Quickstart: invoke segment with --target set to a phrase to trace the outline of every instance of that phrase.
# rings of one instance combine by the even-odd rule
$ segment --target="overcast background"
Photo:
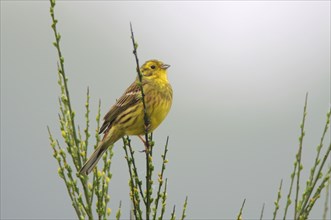
[[[330,1],[237,1],[233,2],[219,1],[204,2],[194,1],[142,1],[138,2],[128,1],[59,1],[56,7],[56,16],[59,20],[58,29],[62,36],[61,42],[73,105],[77,115],[77,124],[84,125],[84,108],[86,88],[90,86],[91,104],[91,119],[95,118],[98,99],[102,100],[102,116],[136,76],[128,23],[132,22],[139,46],[138,51],[141,64],[148,59],[157,58],[171,65],[169,76],[174,92],[174,101],[170,114],[154,135],[157,145],[154,155],[160,155],[168,134],[170,138],[167,170],[168,184],[168,203],[167,218],[175,203],[179,217],[186,194],[189,198],[187,212],[188,218],[208,219],[217,218],[235,218],[245,197],[244,219],[258,218],[265,202],[265,219],[271,219],[279,183],[283,177],[283,199],[288,191],[290,174],[298,145],[299,127],[301,121],[305,94],[309,92],[308,112],[303,154],[304,170],[302,185],[315,156],[315,148],[322,132],[329,103],[330,87]],[[76,217],[64,184],[57,174],[57,163],[52,156],[46,128],[48,124],[55,136],[60,138],[58,118],[58,103],[59,89],[57,85],[56,51],[52,44],[54,40],[51,24],[48,1],[1,1],[1,219],[29,218],[34,219],[72,219]],[[128,217],[130,205],[128,193],[128,172],[121,143],[116,143],[112,167],[113,176],[110,186],[110,207],[115,212],[121,200],[123,205],[123,218]],[[322,218],[324,193],[312,213],[311,218]],[[137,159],[142,167],[141,176],[144,176],[144,155],[137,154]],[[142,149],[142,144],[135,140],[137,151]],[[91,128],[92,133],[96,125],[93,121]],[[284,199],[280,211],[284,207]]]

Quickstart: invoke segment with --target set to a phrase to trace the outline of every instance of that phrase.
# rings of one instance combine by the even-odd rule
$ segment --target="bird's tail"
[[[85,163],[81,168],[79,172],[79,174],[81,174],[88,175],[94,168],[97,164],[100,159],[104,153],[108,148],[110,146],[105,146],[105,144],[101,143],[96,149],[94,152]]]
[[[98,145],[98,146],[93,153],[81,168],[79,172],[79,174],[88,175],[94,168],[95,167],[102,156],[107,150],[110,146],[111,146],[119,139],[124,135],[121,129],[116,129],[116,127],[112,127],[109,131],[106,132],[102,140]]]

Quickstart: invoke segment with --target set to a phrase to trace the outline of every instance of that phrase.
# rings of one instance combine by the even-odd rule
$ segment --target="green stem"
[[[161,173],[159,175],[159,184],[157,193],[155,201],[155,208],[153,218],[153,220],[157,219],[156,218],[158,208],[159,200],[161,197],[161,190],[163,183],[163,176],[165,168],[165,164],[167,163],[166,158],[167,153],[168,149],[168,145],[169,137],[168,135],[166,142],[164,152],[162,156],[162,164]]]
[[[52,21],[52,27],[56,41],[55,41],[54,45],[56,48],[58,53],[58,57],[60,62],[60,67],[59,71],[62,76],[67,100],[67,104],[69,109],[69,113],[71,118],[70,123],[71,121],[72,133],[74,141],[74,142],[77,148],[79,147],[78,145],[78,141],[76,132],[76,128],[74,118],[74,114],[71,105],[70,97],[64,66],[64,60],[60,47],[60,35],[58,32],[56,27],[57,21],[55,18],[54,14],[55,0],[50,0],[51,7],[50,8],[50,13]],[[89,218],[90,219],[94,219],[93,218],[90,201],[87,184],[87,177],[86,179],[83,177],[78,178],[81,180],[84,192],[87,205],[87,210],[88,210],[87,214]],[[80,168],[82,164],[81,163],[81,159],[79,153],[78,154],[78,168]]]
[[[297,175],[295,200],[294,215],[294,219],[297,219],[298,213],[298,199],[300,187],[300,176],[302,168],[301,158],[302,154],[303,143],[303,139],[305,135],[304,127],[305,125],[305,121],[307,113],[306,108],[307,110],[307,105],[308,93],[306,93],[306,95],[304,109],[302,121],[302,123],[300,127],[301,129],[301,134],[299,138],[299,150],[296,157],[298,165],[297,168]]]
[[[121,202],[121,200],[119,206],[117,213],[116,214],[116,220],[120,220],[121,214],[121,204],[122,206]]]
[[[287,201],[285,207],[283,219],[284,220],[286,219],[287,213],[289,207],[292,202],[291,199],[291,195],[293,187],[294,181],[296,174],[298,163],[298,157],[299,153],[298,151],[294,165],[293,171],[291,175],[291,181],[289,191],[287,195]],[[308,93],[306,93],[305,103],[304,108],[304,112],[303,119],[300,126],[302,128],[304,126],[305,122],[305,114],[307,103],[307,101]],[[300,136],[299,140],[304,137],[302,137]],[[300,170],[300,165],[299,168]],[[300,152],[300,149],[299,150]]]
[[[237,217],[237,220],[242,220],[242,216],[243,210],[245,203],[246,199],[245,198],[240,209],[240,211]]]
[[[328,209],[329,209],[328,206],[330,198],[329,196],[331,184],[331,178],[329,178],[326,188],[326,193],[324,205],[323,220],[326,220],[327,219]]]
[[[86,127],[84,131],[85,133],[85,142],[83,142],[84,144],[84,148],[82,149],[84,152],[85,153],[83,159],[84,163],[87,159],[87,152],[88,140],[90,136],[89,131],[89,115],[90,111],[89,106],[89,97],[90,99],[89,91],[89,87],[87,88],[86,103],[85,102],[86,111],[85,115],[86,121]]]
[[[101,100],[99,99],[97,115],[96,117],[97,127],[95,133],[96,144],[94,145],[94,149],[96,149],[100,141],[99,133],[100,125],[101,106]],[[90,204],[93,204],[94,193],[96,186],[97,188],[96,184],[97,172],[93,172],[93,174],[92,181],[93,179],[92,186],[90,201]]]
[[[277,212],[279,208],[279,202],[281,198],[281,192],[283,180],[281,180],[278,192],[277,198],[275,202],[275,208],[273,214],[273,220],[275,220],[277,215]]]
[[[167,191],[167,178],[165,181],[164,191],[163,189],[162,198],[162,205],[160,217],[157,219],[162,220],[165,212],[166,207]],[[175,214],[175,207],[174,205],[173,211],[171,216],[172,216],[171,218],[172,220]]]
[[[264,211],[265,205],[265,203],[263,203],[263,204],[260,216],[260,220],[264,219],[263,218]]]
[[[171,215],[171,219],[170,217],[171,220],[175,220],[176,216],[175,215],[176,206],[174,205]],[[162,217],[161,219],[163,219]]]
[[[309,202],[311,201],[310,197],[312,193],[312,192],[316,185],[318,181],[322,176],[322,170],[325,164],[325,163],[329,157],[331,150],[331,142],[324,156],[321,164],[317,173],[314,181],[312,185],[312,188],[304,204],[303,205],[301,210],[300,213],[303,213],[307,207],[308,203]],[[330,168],[329,170],[331,170]]]
[[[183,208],[181,219],[182,220],[184,220],[186,216],[186,211],[188,198],[187,195],[184,203]]]
[[[325,163],[327,159],[331,149],[330,150],[330,146],[325,154],[323,159],[315,178],[314,175],[317,167],[320,162],[320,158],[319,157],[321,150],[323,146],[324,138],[327,131],[330,123],[330,118],[331,112],[330,110],[327,114],[327,118],[325,127],[324,128],[323,133],[321,138],[320,143],[317,148],[317,155],[315,159],[314,167],[312,168],[311,173],[309,179],[309,185],[306,187],[309,189],[307,193],[305,195],[302,200],[302,204],[303,202],[300,212],[301,214],[307,205],[310,199],[310,197],[314,189],[319,178],[320,173],[321,173]]]
[[[129,156],[127,148],[130,140],[128,136],[126,140],[123,136],[122,141],[123,139],[123,147],[125,151],[125,158],[127,162],[129,170],[130,180],[129,184],[131,193],[131,198],[133,205],[133,209],[134,215],[136,220],[138,219],[142,219],[141,211],[140,207],[140,203],[139,194],[137,196],[136,190],[136,186],[134,174],[132,171],[132,158],[130,157]]]
[[[54,12],[55,1],[50,0],[51,4],[51,13],[52,23],[53,21],[52,27],[54,34],[56,42],[54,45],[57,49],[59,59],[60,63],[60,72],[63,78],[63,81],[66,95],[68,102],[67,104],[70,112],[71,117],[73,114],[73,113],[70,100],[69,88],[68,90],[67,80],[64,67],[64,60],[60,47],[60,38],[61,38],[58,32],[57,33],[56,23],[57,25],[57,20],[55,19]],[[78,148],[78,141],[76,133],[76,128],[74,118],[72,117],[71,121],[72,125],[74,141],[75,141],[75,144]],[[81,161],[79,160],[80,165],[81,165]]]
[[[138,186],[139,190],[139,192],[145,205],[146,205],[146,201],[145,197],[143,193],[142,186],[142,184],[138,175],[138,171],[137,170],[134,156],[134,152],[131,145],[131,141],[128,136],[127,139],[127,146],[128,146],[132,164],[132,169],[134,173],[134,178],[136,186]]]
[[[137,74],[138,74],[139,84],[140,89],[141,91],[143,107],[144,115],[145,132],[145,136],[146,152],[150,151],[149,150],[149,146],[148,131],[149,124],[150,124],[147,112],[147,109],[145,101],[145,95],[142,82],[143,76],[140,70],[139,60],[138,58],[137,49],[138,45],[135,40],[133,30],[132,25],[130,22],[131,37],[133,45],[133,53],[135,57]]]
[[[56,144],[55,140],[54,140],[52,135],[48,126],[47,127],[47,128],[49,135],[50,142],[53,149],[54,154],[53,154],[56,159],[57,159],[60,171],[59,169],[59,171],[63,174],[59,176],[62,177],[66,185],[67,191],[70,198],[72,202],[72,204],[74,208],[78,218],[82,217],[81,216],[81,213],[78,207],[77,201],[75,197],[74,191],[72,192],[70,191],[71,187],[66,177],[63,172],[64,168],[62,164],[60,159],[58,158],[59,154],[55,147],[56,145]],[[58,146],[59,148],[59,145]]]
[[[151,152],[149,140],[148,135],[148,129],[150,124],[147,112],[147,109],[145,101],[145,93],[144,95],[142,80],[143,76],[140,70],[139,59],[138,60],[137,49],[138,46],[134,38],[133,27],[132,29],[132,25],[130,22],[131,37],[133,45],[133,53],[135,57],[137,73],[138,73],[139,85],[141,91],[143,107],[144,111],[144,115],[145,135],[145,141],[146,147],[145,151],[146,155],[146,220],[150,220],[151,202],[151,173],[150,164],[149,166]]]
[[[303,215],[304,219],[308,219],[309,214],[315,203],[320,197],[322,189],[326,186],[328,181],[329,181],[331,172],[331,168],[329,168],[326,174],[326,175],[320,184],[316,191],[314,195],[310,200],[308,204],[303,213]]]

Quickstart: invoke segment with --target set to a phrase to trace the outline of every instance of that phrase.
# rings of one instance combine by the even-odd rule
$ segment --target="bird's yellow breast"
[[[156,105],[154,107],[151,111],[148,111],[148,115],[150,116],[150,121],[151,125],[150,130],[151,131],[155,130],[166,117],[170,110],[171,106],[171,101],[167,100],[161,100],[161,102],[160,102]]]
[[[147,114],[149,121],[149,127],[148,129],[150,133],[157,128],[165,118],[169,112],[171,108],[172,102],[172,89],[169,83],[160,85],[153,83],[149,83],[148,86],[144,87],[146,110],[147,108]],[[124,129],[127,136],[128,135],[141,135],[145,133],[144,109],[142,102],[138,106],[136,113],[138,116],[135,123],[131,126]]]

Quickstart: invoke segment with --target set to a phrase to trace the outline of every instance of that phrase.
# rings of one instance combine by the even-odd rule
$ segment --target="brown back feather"
[[[137,80],[128,87],[124,93],[116,102],[104,117],[104,121],[99,131],[99,135],[100,134],[104,132],[105,133],[111,128],[112,124],[114,121],[120,114],[131,106],[138,102],[141,99],[139,98],[141,95],[140,88],[137,84]]]

